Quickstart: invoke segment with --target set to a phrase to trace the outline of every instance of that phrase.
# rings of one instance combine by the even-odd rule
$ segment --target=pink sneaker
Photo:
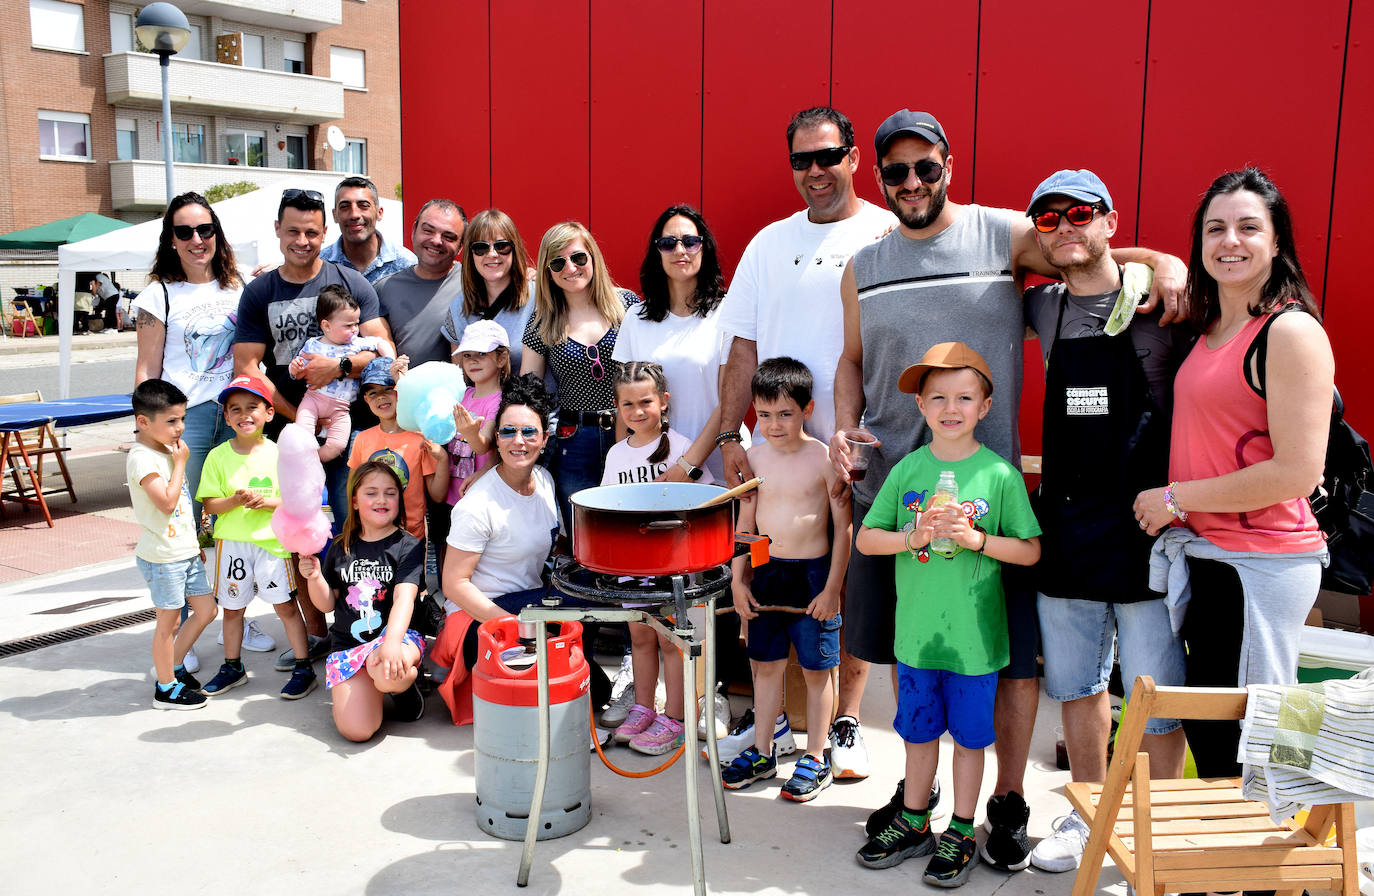
[[[655,711],[651,708],[635,703],[630,709],[624,722],[615,729],[614,738],[617,743],[625,744],[648,729],[653,724],[655,717]]]
[[[661,755],[676,748],[684,742],[684,724],[663,714],[657,714],[652,723],[646,730],[629,740],[630,749],[649,755]]]

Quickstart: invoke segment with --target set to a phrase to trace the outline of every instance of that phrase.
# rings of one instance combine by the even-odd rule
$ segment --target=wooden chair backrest
[[[40,389],[32,392],[4,395],[0,395],[0,405],[5,405],[22,403],[39,402],[43,400]]]

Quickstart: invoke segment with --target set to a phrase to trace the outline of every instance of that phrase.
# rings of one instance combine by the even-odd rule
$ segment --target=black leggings
[[[1191,594],[1181,632],[1187,648],[1185,684],[1190,687],[1239,687],[1239,667],[1244,626],[1244,604],[1242,587],[1237,571],[1225,562],[1188,557]],[[1183,725],[1199,777],[1231,777],[1240,775],[1240,764],[1236,759],[1242,732],[1239,720],[1184,720]]]

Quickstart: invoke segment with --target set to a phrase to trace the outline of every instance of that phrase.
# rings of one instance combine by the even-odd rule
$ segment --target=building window
[[[266,131],[232,130],[224,134],[225,163],[232,165],[244,165],[256,167],[266,167]]]
[[[90,160],[89,115],[82,113],[73,113],[38,110],[40,154],[43,158],[74,160]]]
[[[111,12],[109,15],[111,43],[111,51],[116,53],[133,51],[134,47],[133,18],[130,14]]]
[[[202,60],[202,29],[200,25],[189,24],[190,36],[186,45],[174,58],[181,59]]]
[[[303,170],[307,168],[306,137],[302,135],[286,135],[287,168],[292,169]]]
[[[345,87],[362,89],[366,87],[365,64],[365,52],[361,50],[330,46],[330,77],[343,83]]]
[[[262,35],[243,34],[242,52],[242,66],[260,69],[264,68],[264,43]]]
[[[60,0],[29,0],[32,45],[41,47],[85,52],[84,33],[84,11],[81,5]]]
[[[298,74],[305,74],[305,42],[286,40],[283,44],[283,53],[284,57],[283,70],[289,73]]]
[[[172,126],[173,156],[175,162],[184,163],[200,164],[205,162],[205,129],[203,125],[195,124],[180,124],[174,122]]]
[[[336,172],[366,175],[366,141],[350,139],[347,142],[345,150],[333,152],[333,170]]]
[[[122,118],[116,118],[117,158],[121,160],[137,159],[137,124],[134,119]]]

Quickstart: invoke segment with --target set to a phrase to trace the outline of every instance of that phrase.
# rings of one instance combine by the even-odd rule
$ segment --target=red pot
[[[633,576],[659,576],[703,571],[729,562],[734,556],[734,501],[696,510],[697,505],[722,493],[716,486],[688,483],[646,483],[608,486],[586,489],[571,495],[573,554],[578,563],[597,572]]]

